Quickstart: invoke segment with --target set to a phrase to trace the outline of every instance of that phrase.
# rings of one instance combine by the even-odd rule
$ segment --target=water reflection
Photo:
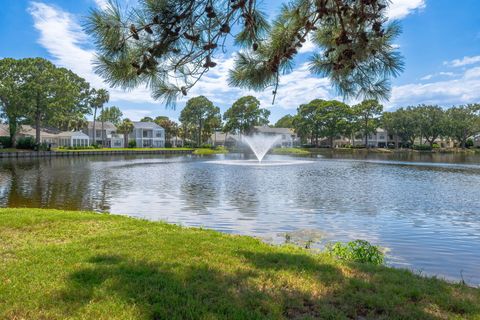
[[[389,263],[459,280],[461,269],[465,279],[475,284],[480,284],[480,206],[478,199],[480,188],[480,156],[419,154],[339,156],[328,152],[319,157],[306,158],[311,161],[292,166],[233,166],[214,164],[211,160],[231,160],[246,159],[241,155],[208,157],[182,156],[131,156],[36,159],[5,159],[0,162],[0,205],[6,207],[46,207],[78,210],[82,209],[103,211],[194,226],[202,226],[226,232],[260,236],[275,242],[284,242],[284,233],[312,230],[326,235],[318,245],[326,241],[362,238],[390,249]],[[290,160],[293,158],[268,156],[269,160]]]

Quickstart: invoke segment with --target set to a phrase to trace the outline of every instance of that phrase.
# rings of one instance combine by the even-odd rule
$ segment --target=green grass
[[[79,150],[62,149],[57,148],[53,151],[60,152],[74,152],[95,151],[146,151],[167,150],[192,150],[194,149],[188,148],[109,148],[89,149],[77,149]]]
[[[251,237],[235,236],[194,228],[184,228],[168,224],[97,213],[33,209],[0,209],[0,319],[288,319],[480,319],[480,290],[431,278],[423,278],[407,271],[378,266],[338,262],[326,254],[315,254],[293,246],[271,246]]]
[[[194,150],[193,154],[198,155],[207,155],[220,154],[224,154],[228,153],[228,150],[226,148],[222,147],[218,147],[214,149],[212,148],[198,148]]]
[[[272,154],[277,154],[282,155],[280,154],[291,155],[306,155],[311,153],[308,150],[299,148],[273,148],[271,151]]]

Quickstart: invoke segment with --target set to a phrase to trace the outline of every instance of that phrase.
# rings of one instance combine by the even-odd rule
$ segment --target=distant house
[[[157,124],[153,122],[133,122],[134,126],[133,132],[129,134],[129,140],[134,140],[137,147],[152,147],[157,148],[165,146],[165,131],[162,127]]]
[[[184,145],[184,139],[178,136],[174,136],[169,138],[168,141],[170,143],[172,147],[183,147]]]
[[[374,148],[386,148],[389,144],[391,140],[390,138],[392,138],[385,129],[381,128],[377,128],[375,133],[372,133],[368,135],[367,140],[367,147]],[[357,135],[354,139],[354,144],[358,146],[359,145],[365,145],[365,136],[361,135]]]
[[[89,136],[91,143],[95,143],[99,145],[102,145],[102,139],[104,138],[106,144],[102,146],[109,148],[110,147],[120,148],[124,147],[124,139],[122,134],[116,134],[116,128],[114,124],[108,121],[103,123],[103,136],[102,133],[102,122],[97,121],[95,125],[95,132],[93,132],[93,121],[89,121],[87,127],[82,130],[83,132]]]
[[[0,137],[9,137],[10,135],[9,130],[9,126],[6,124],[0,124]]]
[[[85,147],[90,145],[90,140],[89,136],[84,133],[80,131],[63,131],[65,132],[61,132],[56,135],[56,141],[58,146],[65,147]]]
[[[477,134],[472,137],[472,138],[474,145],[474,147],[480,148],[480,133]]]
[[[279,135],[280,137],[279,141],[274,145],[277,147],[292,147],[295,145],[299,144],[300,141],[293,129],[289,128],[277,128],[266,126],[255,126],[253,132],[268,135]]]
[[[44,128],[40,128],[40,143],[44,143],[52,146],[56,146],[58,142],[57,141],[57,135],[58,131],[54,130],[48,130]],[[18,131],[17,135],[17,139],[23,137],[31,137],[35,139],[36,137],[36,128],[33,127],[29,125],[21,125]]]
[[[239,141],[240,143],[241,139],[240,135],[221,132],[222,131],[215,131],[210,137],[207,143],[213,146],[224,146],[228,147],[235,146]]]

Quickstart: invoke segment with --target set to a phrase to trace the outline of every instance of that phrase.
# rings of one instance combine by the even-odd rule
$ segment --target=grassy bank
[[[285,155],[306,155],[310,154],[310,151],[300,148],[273,148],[271,151],[272,154]]]
[[[52,151],[61,152],[68,152],[97,151],[147,151],[168,150],[194,150],[191,148],[101,148],[95,149],[91,148],[85,149],[65,149],[57,148]]]
[[[208,155],[221,154],[225,154],[229,153],[228,149],[227,149],[223,147],[219,147],[215,148],[198,148],[194,150],[193,154],[198,155]]]
[[[449,284],[440,280],[422,278],[406,271],[368,265],[339,263],[323,253],[315,255],[296,247],[273,247],[253,238],[228,235],[210,231],[103,214],[33,209],[0,209],[0,318],[5,319],[286,319],[480,319],[480,290],[460,285]]]

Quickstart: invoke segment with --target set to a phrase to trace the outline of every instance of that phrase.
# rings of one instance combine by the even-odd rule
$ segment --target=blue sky
[[[386,109],[423,103],[438,104],[446,107],[456,104],[480,102],[480,17],[480,0],[393,0],[389,12],[390,18],[401,21],[403,32],[396,42],[407,66],[401,76],[393,80],[392,97],[384,103]],[[144,116],[166,115],[176,120],[185,101],[180,101],[175,110],[166,109],[162,102],[153,100],[146,88],[139,88],[129,92],[107,87],[93,72],[91,66],[94,50],[81,26],[90,8],[105,5],[106,0],[0,0],[1,7],[0,16],[0,57],[11,57],[18,58],[38,56],[48,58],[57,64],[71,69],[86,79],[95,87],[106,87],[111,91],[111,104],[121,108],[125,115],[136,121]],[[298,105],[316,98],[330,99],[335,98],[340,99],[331,89],[328,79],[320,78],[309,74],[306,63],[308,57],[315,49],[307,44],[296,60],[296,67],[292,73],[282,77],[276,104],[271,106],[271,90],[253,94],[259,98],[263,107],[270,108],[272,123],[285,114],[294,114]],[[250,92],[229,87],[226,82],[228,69],[233,65],[232,51],[216,58],[220,65],[214,69],[195,87],[190,96],[204,94],[224,111],[239,97]],[[264,0],[261,7],[272,16],[278,10],[280,1]],[[136,0],[122,0],[128,5],[136,4]]]

